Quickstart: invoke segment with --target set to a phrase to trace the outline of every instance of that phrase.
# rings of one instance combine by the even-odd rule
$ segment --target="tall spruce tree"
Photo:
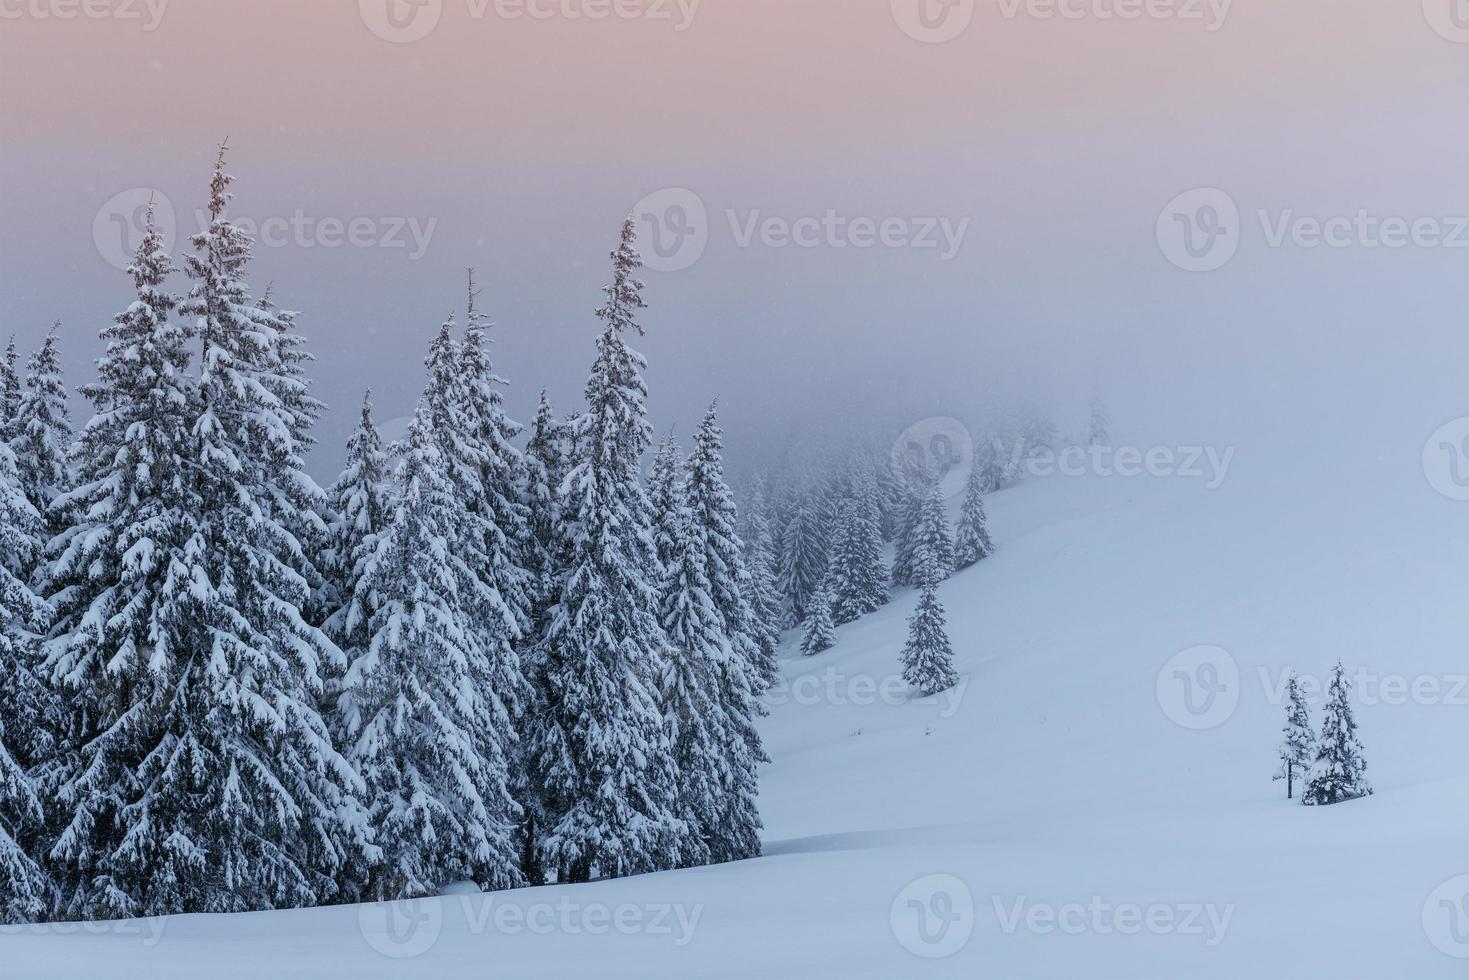
[[[543,635],[545,623],[544,613],[559,591],[556,580],[562,565],[565,537],[562,525],[562,483],[568,469],[570,447],[566,425],[557,420],[546,393],[542,389],[525,451],[525,488],[522,495],[527,509],[530,545],[527,552],[526,566],[533,593],[534,624],[531,635],[537,639]]]
[[[887,541],[893,541],[903,518],[904,511],[909,495],[903,480],[896,474],[887,460],[874,467],[874,479],[881,518],[883,539]]]
[[[692,515],[683,503],[681,489],[675,486],[660,522],[661,546],[667,549],[661,586],[660,620],[670,643],[658,685],[673,763],[678,775],[674,810],[684,826],[679,848],[681,863],[688,867],[708,864],[719,841],[725,786],[731,782],[719,673],[721,663],[731,657],[720,614],[711,597],[701,536],[694,531]]]
[[[377,550],[377,539],[385,530],[390,508],[390,484],[389,460],[372,417],[373,407],[369,390],[364,396],[358,423],[347,443],[347,459],[343,470],[328,492],[329,510],[332,516],[320,562],[325,581],[329,615],[324,624],[325,631],[350,658],[351,650],[361,648],[365,639],[365,611],[354,607],[353,600],[362,563]]]
[[[1279,749],[1280,767],[1274,778],[1278,780],[1283,779],[1287,781],[1287,799],[1293,799],[1294,785],[1298,776],[1303,778],[1312,765],[1315,747],[1315,738],[1310,725],[1309,711],[1296,674],[1292,672],[1288,681],[1287,692],[1286,719],[1283,731],[1283,739]]]
[[[7,445],[14,434],[12,426],[18,415],[21,396],[21,384],[18,369],[18,356],[14,334],[11,335],[4,353],[0,360],[0,442]]]
[[[723,433],[718,423],[717,403],[710,406],[696,431],[695,443],[685,467],[684,502],[691,512],[693,532],[703,538],[702,547],[711,599],[722,617],[723,629],[733,653],[740,658],[742,671],[751,691],[757,695],[773,684],[779,671],[775,660],[767,655],[758,642],[755,615],[749,603],[749,574],[744,561],[744,546],[737,533],[739,517],[734,497],[725,479],[723,460]]]
[[[510,793],[511,750],[514,743],[512,705],[503,696],[505,679],[497,676],[496,652],[485,647],[485,635],[469,626],[490,591],[454,545],[463,505],[444,473],[428,411],[421,406],[410,428],[398,477],[389,528],[363,563],[353,606],[368,611],[368,644],[353,661],[345,679],[341,709],[350,742],[349,754],[365,781],[371,819],[381,843],[381,858],[372,865],[367,892],[380,900],[431,895],[446,881],[469,879],[491,890],[520,884],[519,855],[514,832],[520,812]]]
[[[250,298],[244,278],[253,242],[226,217],[230,183],[222,146],[211,181],[208,228],[194,237],[187,271],[195,283],[180,311],[193,318],[202,352],[192,427],[186,447],[171,447],[183,470],[159,496],[182,489],[185,505],[169,516],[188,537],[132,548],[125,568],[157,576],[159,601],[121,641],[127,645],[96,669],[65,643],[52,656],[53,677],[94,694],[101,673],[109,708],[78,752],[83,762],[61,797],[74,810],[53,854],[92,864],[81,905],[116,914],[239,911],[315,904],[339,893],[338,875],[356,853],[371,854],[370,828],[357,803],[361,779],[334,747],[319,709],[324,669],[340,662],[340,651],[301,613],[310,595],[293,527],[302,467],[291,421],[278,395],[282,370],[277,331]]]
[[[514,659],[514,649],[530,627],[532,585],[524,562],[530,539],[529,512],[521,497],[525,460],[513,441],[524,428],[509,417],[505,409],[503,390],[507,382],[496,374],[489,354],[491,321],[476,305],[479,293],[469,269],[465,329],[460,351],[460,381],[469,445],[478,464],[477,480],[467,504],[484,539],[479,551],[478,577],[499,597],[489,614],[493,620],[505,619],[507,628],[498,636],[502,659]]]
[[[791,611],[791,622],[798,623],[805,619],[814,595],[825,577],[828,559],[818,504],[809,493],[803,493],[794,503],[783,529],[778,582]]]
[[[762,680],[767,689],[778,678],[778,651],[783,623],[782,603],[775,572],[776,552],[770,521],[767,512],[763,480],[757,480],[751,492],[750,506],[745,511],[747,519],[746,562],[749,574],[748,599],[754,621],[755,637],[762,661],[771,665],[775,672]]]
[[[62,516],[51,513],[51,505],[68,486],[68,455],[73,436],[68,416],[66,394],[57,336],[60,326],[58,322],[28,363],[24,389],[17,407],[10,444],[14,454],[21,487],[32,506],[41,516],[49,534],[59,530],[62,524]]]
[[[987,528],[987,521],[983,501],[983,478],[978,467],[972,469],[967,479],[960,513],[955,534],[955,566],[960,569],[969,567],[994,553],[994,547]]]
[[[8,448],[0,443],[0,925],[40,920],[52,907],[55,886],[39,854],[39,838],[47,815],[33,774],[38,763],[51,757],[59,705],[50,689],[43,684],[37,672],[39,636],[50,618],[51,609],[31,590],[26,577],[40,551],[41,520],[21,490],[13,456]]]
[[[941,487],[935,484],[922,499],[912,537],[913,583],[919,585],[936,585],[950,576],[954,570],[955,550],[948,524],[945,502]]]
[[[835,627],[831,611],[832,605],[832,592],[829,581],[824,578],[810,602],[801,644],[801,651],[804,656],[813,656],[831,648],[835,642]]]
[[[1316,755],[1302,797],[1302,803],[1308,805],[1329,805],[1371,795],[1374,791],[1366,776],[1366,765],[1350,701],[1351,687],[1342,664],[1338,662],[1335,667],[1324,707],[1321,733],[1316,743]]]
[[[587,408],[573,423],[574,464],[564,483],[566,516],[573,524],[562,590],[548,629],[545,670],[551,698],[537,732],[535,765],[544,790],[548,825],[536,844],[540,865],[559,880],[571,882],[638,873],[679,864],[680,823],[673,810],[677,777],[668,750],[656,687],[668,641],[658,620],[658,569],[651,539],[649,503],[640,478],[640,460],[651,444],[643,356],[628,347],[623,334],[643,332],[635,317],[643,306],[633,220],[623,224],[620,246],[612,253],[613,277],[598,315],[604,325],[585,392]]]
[[[915,484],[905,484],[906,499],[898,516],[893,540],[894,548],[894,557],[891,573],[891,581],[894,586],[904,586],[916,584],[915,569],[918,527],[928,484],[919,482]]]
[[[930,576],[922,576],[918,604],[909,622],[909,634],[902,653],[903,675],[905,680],[926,697],[951,688],[959,680],[953,665],[953,654],[946,630],[945,612],[936,595],[936,580]]]
[[[299,312],[280,309],[271,298],[272,287],[268,285],[264,295],[256,302],[254,316],[258,330],[275,349],[276,369],[262,373],[259,380],[277,400],[279,413],[289,427],[295,452],[277,459],[273,465],[287,477],[279,480],[277,507],[282,525],[295,541],[293,562],[307,579],[310,597],[304,608],[311,623],[320,624],[332,610],[326,573],[318,564],[328,547],[329,526],[333,521],[328,494],[315,481],[300,463],[317,441],[312,431],[326,409],[324,404],[311,394],[311,380],[307,371],[316,358],[306,347],[306,338],[295,328]]]
[[[888,601],[887,572],[884,562],[881,531],[881,520],[874,481],[865,471],[859,471],[852,480],[849,495],[843,504],[842,513],[833,545],[831,561],[833,620],[839,626],[878,609]]]
[[[714,663],[720,717],[719,746],[724,754],[720,806],[714,832],[708,843],[711,859],[718,862],[758,856],[760,820],[756,806],[759,763],[768,761],[753,719],[763,710],[756,698],[778,678],[778,667],[774,659],[767,659],[758,643],[754,613],[748,602],[749,576],[743,559],[743,545],[736,532],[738,516],[733,496],[724,478],[722,432],[718,424],[716,405],[711,405],[697,429],[694,447],[686,463],[683,498],[696,557],[703,562],[709,598],[724,642]]]
[[[1003,437],[998,431],[992,431],[984,438],[976,442],[974,473],[982,493],[991,493],[1005,488],[1012,480],[1011,463]]]
[[[566,425],[558,421],[543,389],[525,451],[525,483],[523,498],[527,506],[530,541],[525,556],[531,584],[531,624],[529,636],[521,648],[522,669],[526,680],[526,699],[520,726],[520,762],[515,768],[513,789],[523,812],[520,832],[521,872],[529,885],[545,884],[536,844],[548,820],[534,753],[543,740],[540,730],[553,694],[548,687],[545,651],[553,610],[561,592],[569,538],[564,527],[562,484],[568,468],[570,447]]]
[[[208,559],[194,552],[201,504],[195,480],[199,457],[189,421],[199,413],[199,389],[187,372],[189,331],[171,318],[179,300],[164,287],[174,267],[149,213],[147,229],[129,269],[136,299],[99,333],[105,345],[96,380],[81,389],[97,410],[80,434],[73,454],[77,471],[76,487],[58,501],[57,510],[73,518],[52,543],[54,558],[47,583],[58,615],[46,647],[48,676],[66,697],[56,781],[62,828],[53,856],[61,873],[65,914],[77,916],[128,915],[146,910],[147,857],[129,836],[137,821],[127,808],[138,806],[143,792],[139,770],[150,750],[178,748],[177,734],[167,732],[169,701],[188,661],[209,653],[207,636],[194,630],[190,569]]]

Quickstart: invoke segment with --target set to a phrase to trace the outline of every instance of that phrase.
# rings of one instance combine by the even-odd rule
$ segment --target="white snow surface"
[[[1434,493],[1419,464],[1422,441],[1441,420],[1417,416],[1407,425],[1310,440],[1274,453],[1243,445],[1219,489],[1190,478],[1052,477],[1031,479],[986,500],[998,553],[941,587],[964,689],[924,700],[872,698],[871,685],[893,686],[914,592],[839,632],[834,650],[800,659],[795,631],[784,638],[784,679],[793,686],[762,724],[772,763],[762,774],[765,856],[749,862],[590,884],[477,896],[460,887],[411,908],[375,906],[3,930],[0,975],[7,980],[60,977],[281,978],[805,978],[1458,978],[1468,975],[1469,925],[1446,906],[1468,889],[1469,829],[1469,697],[1464,625],[1469,573],[1464,544],[1469,507]],[[1284,668],[1324,681],[1337,658],[1381,681],[1354,697],[1375,796],[1326,809],[1289,804],[1272,776],[1283,717]],[[1178,725],[1170,658],[1200,644],[1224,648],[1238,665],[1237,708],[1201,731]],[[1438,686],[1437,693],[1400,696],[1391,678]],[[1312,724],[1319,727],[1321,696],[1312,694]]]

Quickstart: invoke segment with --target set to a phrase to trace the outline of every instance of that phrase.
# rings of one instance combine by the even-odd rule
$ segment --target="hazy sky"
[[[1293,415],[1330,425],[1332,400],[1415,404],[1407,426],[1464,413],[1468,266],[1469,12],[1452,0],[891,0],[171,0],[0,0],[0,328],[30,349],[58,317],[74,385],[97,350],[96,332],[131,296],[116,262],[132,214],[151,189],[173,210],[180,237],[195,230],[216,142],[228,136],[238,215],[262,227],[254,283],[296,310],[319,358],[320,395],[332,406],[314,470],[331,475],[363,387],[374,386],[382,420],[411,412],[427,342],[447,313],[463,308],[463,268],[475,266],[497,324],[496,360],[522,420],[543,384],[561,409],[573,408],[591,358],[595,308],[619,220],[636,206],[651,258],[655,233],[665,252],[646,276],[654,420],[689,430],[711,395],[720,394],[734,446],[772,448],[842,416],[880,436],[928,413],[961,415],[1014,386],[1055,404],[1063,431],[1077,428],[1087,387],[1102,384],[1121,429],[1176,439],[1235,414]],[[1313,218],[1335,244],[1313,244]]]

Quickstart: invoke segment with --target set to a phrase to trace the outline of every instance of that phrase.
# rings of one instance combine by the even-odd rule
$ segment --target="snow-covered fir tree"
[[[850,482],[849,495],[843,503],[841,517],[833,543],[830,564],[833,622],[839,626],[876,610],[888,601],[887,573],[883,553],[880,511],[874,479],[864,470],[859,470]]]
[[[775,575],[776,553],[770,521],[767,514],[764,481],[757,478],[750,495],[750,503],[744,512],[746,520],[746,563],[749,575],[748,599],[752,614],[755,640],[759,647],[761,659],[778,669],[778,652],[783,622],[782,602]],[[768,679],[767,687],[776,680],[773,676]]]
[[[725,786],[733,781],[727,750],[726,714],[721,703],[720,665],[732,658],[720,615],[710,595],[701,537],[694,532],[690,511],[675,497],[659,531],[667,537],[659,543],[667,549],[661,588],[660,619],[670,644],[658,684],[672,758],[678,775],[674,811],[683,824],[679,858],[686,867],[710,863],[721,832]]]
[[[1110,445],[1110,417],[1105,403],[1099,391],[1094,391],[1090,397],[1089,402],[1088,435],[1088,445],[1102,447]]]
[[[525,681],[525,703],[520,726],[520,760],[514,768],[513,790],[523,812],[520,830],[521,872],[529,885],[543,884],[546,880],[535,845],[548,819],[533,752],[540,742],[539,729],[552,696],[547,680],[545,650],[552,613],[562,588],[569,538],[563,520],[562,484],[568,468],[570,447],[566,425],[558,420],[543,389],[524,454],[524,488],[522,496],[528,511],[529,543],[524,555],[532,589],[530,631],[519,652]]]
[[[538,611],[532,631],[532,637],[542,636],[544,621],[540,615],[559,592],[555,579],[561,569],[565,538],[562,522],[562,504],[561,487],[568,468],[570,448],[566,424],[557,420],[546,393],[542,389],[524,454],[525,466],[525,487],[521,495],[527,509],[530,545],[527,550],[526,568],[533,590],[533,609]]]
[[[1296,778],[1304,778],[1314,761],[1315,737],[1311,729],[1308,707],[1296,674],[1292,671],[1287,684],[1286,720],[1283,729],[1283,737],[1279,750],[1280,767],[1274,778],[1278,780],[1283,779],[1287,782],[1287,799],[1293,799]]]
[[[463,504],[444,472],[428,411],[421,406],[410,428],[398,476],[389,527],[364,562],[352,606],[369,611],[368,642],[347,671],[340,706],[349,740],[348,754],[363,777],[372,825],[376,828],[382,856],[371,864],[367,893],[383,900],[428,895],[448,881],[468,879],[492,890],[520,884],[515,829],[520,811],[510,795],[510,749],[514,741],[512,706],[503,697],[505,680],[495,675],[497,653],[485,647],[485,635],[468,625],[489,600],[488,588],[454,547]]]
[[[28,363],[24,389],[17,407],[10,440],[22,490],[51,532],[59,530],[62,518],[50,511],[52,503],[67,487],[69,481],[67,467],[68,455],[73,436],[67,409],[66,391],[57,338],[58,322]]]
[[[365,394],[357,425],[347,443],[347,459],[343,470],[328,492],[329,509],[332,519],[325,538],[325,548],[319,562],[323,576],[326,617],[322,628],[343,652],[348,663],[360,655],[368,643],[370,610],[359,605],[366,593],[359,593],[357,585],[366,561],[376,553],[380,536],[385,532],[390,512],[389,460],[372,417],[371,391]]]
[[[761,823],[756,806],[758,764],[768,761],[753,719],[762,712],[756,697],[775,683],[779,672],[776,660],[767,657],[757,641],[755,615],[748,602],[749,576],[744,564],[743,545],[736,532],[738,516],[733,496],[724,478],[722,432],[717,421],[717,405],[711,405],[698,427],[693,449],[686,463],[683,496],[694,558],[703,562],[704,578],[723,642],[714,665],[720,726],[718,743],[724,755],[717,822],[707,841],[711,860],[718,862],[758,856]]]
[[[464,338],[460,347],[460,379],[469,446],[478,463],[478,478],[467,504],[484,539],[479,554],[478,577],[499,599],[487,614],[492,621],[506,617],[506,628],[499,638],[502,659],[514,659],[514,648],[529,629],[532,587],[525,565],[525,551],[530,541],[529,513],[521,497],[524,466],[523,456],[512,440],[520,434],[522,426],[509,418],[504,406],[503,388],[508,383],[495,373],[490,355],[490,319],[476,306],[479,294],[470,269]]]
[[[328,529],[333,520],[327,492],[321,488],[299,463],[317,442],[312,430],[325,411],[325,405],[311,394],[311,380],[306,372],[316,359],[305,346],[306,338],[295,328],[299,312],[279,309],[271,297],[272,288],[268,285],[264,295],[254,303],[256,328],[274,348],[278,368],[261,375],[261,383],[278,401],[278,410],[290,428],[295,454],[276,461],[275,466],[290,477],[279,481],[282,498],[277,504],[282,525],[295,538],[298,555],[295,562],[307,579],[310,595],[306,609],[310,622],[319,624],[332,610],[325,571],[317,565],[328,548]]]
[[[928,483],[919,483],[915,485],[905,485],[906,499],[898,515],[893,537],[894,557],[890,576],[893,586],[916,585],[915,567],[918,527]]]
[[[978,468],[973,468],[967,478],[960,513],[955,532],[954,551],[955,567],[960,569],[969,567],[993,554],[994,547],[987,528],[987,520],[983,500],[984,493],[983,478]]]
[[[941,487],[935,484],[922,499],[912,534],[912,582],[918,585],[930,584],[935,585],[951,576],[955,566],[955,549],[948,523],[945,501]]]
[[[909,634],[902,653],[903,675],[906,681],[926,697],[948,689],[958,682],[958,676],[953,665],[953,654],[946,630],[945,613],[936,593],[937,581],[930,576],[923,576],[916,610],[909,621]]]
[[[48,673],[66,705],[56,777],[61,831],[54,855],[63,889],[64,914],[79,916],[126,915],[144,911],[148,855],[127,837],[136,824],[122,812],[142,793],[139,770],[150,749],[167,751],[180,747],[179,733],[168,731],[169,702],[193,657],[207,658],[211,638],[193,622],[192,569],[209,563],[198,538],[201,503],[195,478],[200,456],[190,423],[200,410],[198,387],[187,371],[189,330],[172,318],[178,300],[164,285],[174,266],[150,216],[130,269],[136,299],[99,333],[105,345],[96,380],[81,389],[97,410],[79,435],[74,451],[76,486],[58,502],[57,510],[73,519],[51,544],[54,558],[46,584],[56,603],[57,621],[46,647]]]
[[[903,481],[894,471],[889,461],[885,461],[874,468],[874,479],[884,541],[892,541],[895,537],[902,521],[909,494]]]
[[[831,648],[835,642],[835,626],[832,615],[832,592],[829,582],[824,579],[810,602],[801,644],[801,651],[804,656],[813,656]]]
[[[298,505],[301,463],[291,423],[279,399],[281,364],[276,330],[264,322],[244,280],[252,240],[226,217],[230,183],[221,150],[210,186],[209,226],[194,238],[187,271],[195,283],[180,311],[191,318],[203,350],[188,440],[167,448],[182,472],[142,475],[167,482],[142,504],[166,508],[161,541],[151,538],[125,552],[124,574],[152,579],[157,602],[124,624],[115,649],[88,658],[76,644],[62,643],[49,656],[53,678],[104,707],[74,746],[80,760],[60,797],[70,813],[53,855],[89,869],[76,901],[86,911],[124,915],[264,909],[314,904],[338,895],[342,870],[355,852],[371,853],[370,827],[358,804],[361,779],[335,748],[319,709],[324,669],[339,662],[341,652],[301,613],[310,596],[290,508]],[[80,626],[110,630],[117,618],[102,619],[105,606],[85,611]],[[174,488],[183,490],[183,507],[172,506]]]
[[[749,602],[749,577],[744,558],[744,546],[737,532],[739,518],[735,500],[724,476],[723,433],[718,423],[717,404],[709,407],[697,430],[694,447],[685,465],[684,502],[691,512],[693,533],[701,536],[711,599],[723,619],[723,628],[733,653],[741,659],[746,682],[753,694],[763,693],[777,679],[778,665],[758,643],[755,616]]]
[[[21,384],[18,369],[18,354],[14,335],[11,335],[3,355],[0,359],[0,443],[8,444],[13,435],[12,424],[18,416],[21,396]]]
[[[828,559],[819,506],[810,493],[804,493],[794,501],[788,518],[783,527],[778,582],[790,610],[790,622],[799,623],[807,617],[812,599],[825,577]]]
[[[983,493],[990,493],[1003,489],[1012,482],[1014,474],[1011,460],[1002,437],[999,433],[993,432],[976,442],[974,472]]]
[[[597,356],[585,388],[586,410],[573,422],[574,464],[565,481],[565,516],[572,526],[561,592],[549,626],[545,652],[546,688],[553,693],[537,726],[534,764],[543,789],[548,825],[536,845],[540,865],[562,882],[638,873],[679,864],[680,822],[674,813],[677,774],[669,754],[656,687],[668,641],[658,620],[659,571],[651,540],[649,505],[640,477],[641,459],[651,443],[643,356],[627,346],[624,333],[643,333],[635,318],[643,306],[633,220],[625,220],[604,305],[597,312],[605,327],[597,339]]]
[[[1316,743],[1316,754],[1302,797],[1302,803],[1309,805],[1329,805],[1371,795],[1374,790],[1366,776],[1366,765],[1351,705],[1351,687],[1342,664],[1338,662],[1335,667],[1323,709],[1323,721],[1320,735]]]
[[[39,920],[51,911],[55,886],[40,854],[39,839],[47,815],[34,774],[36,763],[51,757],[59,704],[37,674],[40,632],[45,629],[52,611],[31,589],[26,578],[39,553],[42,522],[20,488],[14,459],[8,447],[0,443],[0,925]]]

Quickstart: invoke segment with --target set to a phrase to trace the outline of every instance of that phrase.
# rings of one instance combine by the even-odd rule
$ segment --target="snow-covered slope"
[[[1469,889],[1469,860],[1469,699],[1464,610],[1469,581],[1463,505],[1434,494],[1418,467],[1422,433],[1412,428],[1347,452],[1239,453],[1218,490],[1190,478],[1048,477],[996,494],[988,503],[999,554],[943,585],[963,689],[916,702],[896,684],[911,592],[840,633],[836,649],[802,660],[787,636],[785,680],[763,729],[774,761],[762,778],[767,855],[747,863],[566,888],[553,887],[484,897],[456,895],[398,910],[379,906],[12,931],[0,937],[0,975],[11,978],[95,976],[169,978],[582,977],[616,978],[1241,977],[1465,977],[1469,942]],[[1322,679],[1338,656],[1368,681],[1355,700],[1376,796],[1324,810],[1289,804],[1270,776],[1284,710],[1278,694],[1286,667]],[[1211,703],[1187,678],[1224,685]],[[1202,644],[1217,650],[1174,657]]]

